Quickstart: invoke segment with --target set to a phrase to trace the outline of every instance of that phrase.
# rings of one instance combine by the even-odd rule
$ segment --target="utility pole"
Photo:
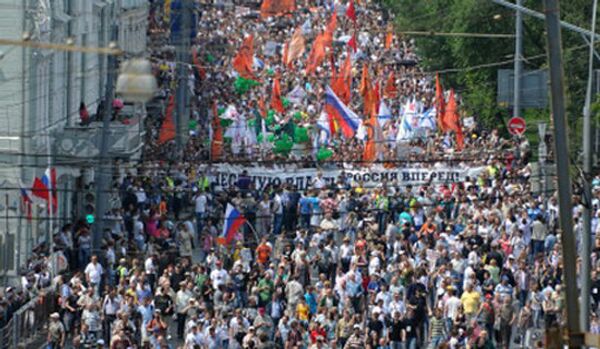
[[[189,100],[188,79],[188,66],[190,62],[191,10],[190,5],[192,1],[180,0],[177,4],[178,15],[174,18],[179,21],[179,31],[174,33],[173,38],[176,49],[177,72],[176,77],[177,84],[176,103],[176,140],[177,158],[181,159],[183,156],[184,133],[186,132],[186,122],[187,118],[186,111],[188,110],[187,105]]]
[[[570,347],[575,348],[577,343],[573,343],[572,339],[574,335],[581,334],[580,321],[578,314],[578,300],[575,237],[573,233],[573,217],[571,201],[572,197],[571,181],[569,170],[569,152],[567,139],[568,133],[568,127],[565,116],[564,77],[562,54],[561,32],[558,0],[544,0],[546,20],[548,59],[550,68],[552,112],[554,124],[554,136],[558,184],[559,212],[563,261],[563,281],[566,292],[567,325]]]
[[[581,269],[581,327],[582,331],[590,331],[590,323],[589,319],[590,313],[591,263],[590,257],[591,253],[591,185],[590,181],[592,173],[592,145],[591,112],[592,87],[594,55],[594,45],[595,37],[593,34],[590,38],[588,77],[584,110],[583,129],[583,203],[584,208],[583,213],[583,222],[581,260],[582,260]],[[595,33],[596,24],[597,0],[594,0],[593,5],[591,31]]]
[[[513,117],[521,117],[521,80],[522,72],[521,74],[522,66],[521,60],[522,54],[522,12],[518,9],[516,10],[515,29],[515,44],[514,67],[514,89],[513,112]],[[522,4],[522,0],[517,0],[516,3],[519,8]]]
[[[105,101],[105,107],[103,117],[99,158],[95,172],[96,200],[96,220],[93,226],[92,245],[93,253],[100,251],[104,230],[105,216],[109,199],[110,183],[112,176],[112,161],[109,157],[109,145],[110,123],[112,116],[113,108],[115,77],[117,70],[117,60],[115,55],[108,55],[107,74]],[[111,42],[118,42],[118,35],[117,12],[115,2],[112,5],[112,11],[113,22],[111,28]]]

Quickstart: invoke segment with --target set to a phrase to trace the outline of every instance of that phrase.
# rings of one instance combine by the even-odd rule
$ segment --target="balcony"
[[[100,151],[102,132],[102,122],[96,121],[84,126],[70,126],[66,127],[57,134],[55,138],[55,153],[59,162],[66,164],[72,163],[93,162],[100,155]],[[110,157],[126,158],[139,158],[143,144],[144,135],[145,131],[143,125],[143,121],[144,117],[143,113],[135,112],[132,106],[126,106],[121,112],[122,121],[111,121],[108,138],[109,150]]]

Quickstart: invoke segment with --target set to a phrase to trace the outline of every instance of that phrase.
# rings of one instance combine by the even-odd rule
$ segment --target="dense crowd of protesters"
[[[48,348],[232,348],[334,348],[349,349],[542,347],[542,330],[565,324],[557,199],[553,192],[532,195],[530,153],[526,140],[502,139],[496,130],[471,129],[463,151],[453,161],[486,166],[482,174],[459,183],[406,186],[392,180],[373,187],[341,176],[330,184],[315,176],[306,191],[290,185],[270,186],[259,190],[245,174],[232,187],[217,187],[203,161],[209,158],[210,102],[215,99],[222,107],[235,102],[238,112],[250,114],[261,92],[255,91],[239,101],[232,89],[231,58],[246,32],[258,32],[256,48],[266,66],[277,68],[281,59],[264,57],[260,49],[269,41],[283,43],[297,26],[308,21],[315,32],[328,19],[329,6],[308,1],[316,10],[265,22],[235,15],[235,7],[203,5],[196,45],[213,56],[204,81],[196,81],[193,108],[197,123],[181,162],[171,162],[173,145],[156,145],[161,116],[150,117],[150,134],[143,164],[119,164],[101,251],[92,251],[91,227],[81,221],[64,226],[54,236],[54,245],[67,262],[64,271],[52,276],[45,256],[32,259],[18,292],[7,288],[0,299],[3,320],[37,290],[51,284],[56,289],[59,312],[51,314],[48,325]],[[383,50],[385,14],[371,1],[355,1],[366,37],[360,39],[358,53],[377,61],[389,56],[418,63],[411,41],[396,38],[391,50]],[[431,107],[434,91],[431,77],[414,75],[420,71],[417,64],[401,65],[399,77],[400,95],[390,106],[396,115],[404,99],[416,97]],[[592,332],[600,332],[597,308],[600,301],[600,179],[594,180],[593,217]],[[314,88],[308,92],[305,122],[314,123],[319,114],[320,94],[331,62],[325,62],[314,77],[306,77],[297,71],[282,72],[283,85],[292,86],[297,79]],[[454,147],[443,134],[412,142],[411,147],[421,149],[405,161],[442,160]],[[235,206],[247,220],[231,245],[218,244],[227,204]],[[304,167],[315,165],[312,157],[281,157],[258,151],[234,154],[229,146],[224,151],[237,160],[283,161],[294,160]],[[361,156],[363,144],[338,137],[333,165]],[[160,83],[166,96],[174,78],[174,57],[155,48],[154,55],[161,63]],[[167,32],[161,1],[154,1],[151,12],[152,34]],[[574,196],[575,230],[580,242],[583,202]],[[386,160],[399,158],[395,147],[389,147]],[[340,35],[350,29],[350,24],[340,18]]]

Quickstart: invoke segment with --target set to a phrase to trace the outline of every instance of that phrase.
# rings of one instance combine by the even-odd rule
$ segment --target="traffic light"
[[[84,195],[84,209],[85,219],[88,224],[93,224],[95,221],[96,209],[95,205],[96,201],[96,197],[95,194],[90,191]]]

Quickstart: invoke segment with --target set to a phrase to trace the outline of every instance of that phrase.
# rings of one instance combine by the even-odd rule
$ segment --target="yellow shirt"
[[[470,292],[466,291],[462,294],[461,299],[465,314],[472,314],[478,311],[479,307],[480,299],[480,294],[476,291],[474,290]]]
[[[308,321],[309,315],[309,309],[308,305],[301,303],[300,302],[297,306],[296,310],[298,319],[302,321]]]

